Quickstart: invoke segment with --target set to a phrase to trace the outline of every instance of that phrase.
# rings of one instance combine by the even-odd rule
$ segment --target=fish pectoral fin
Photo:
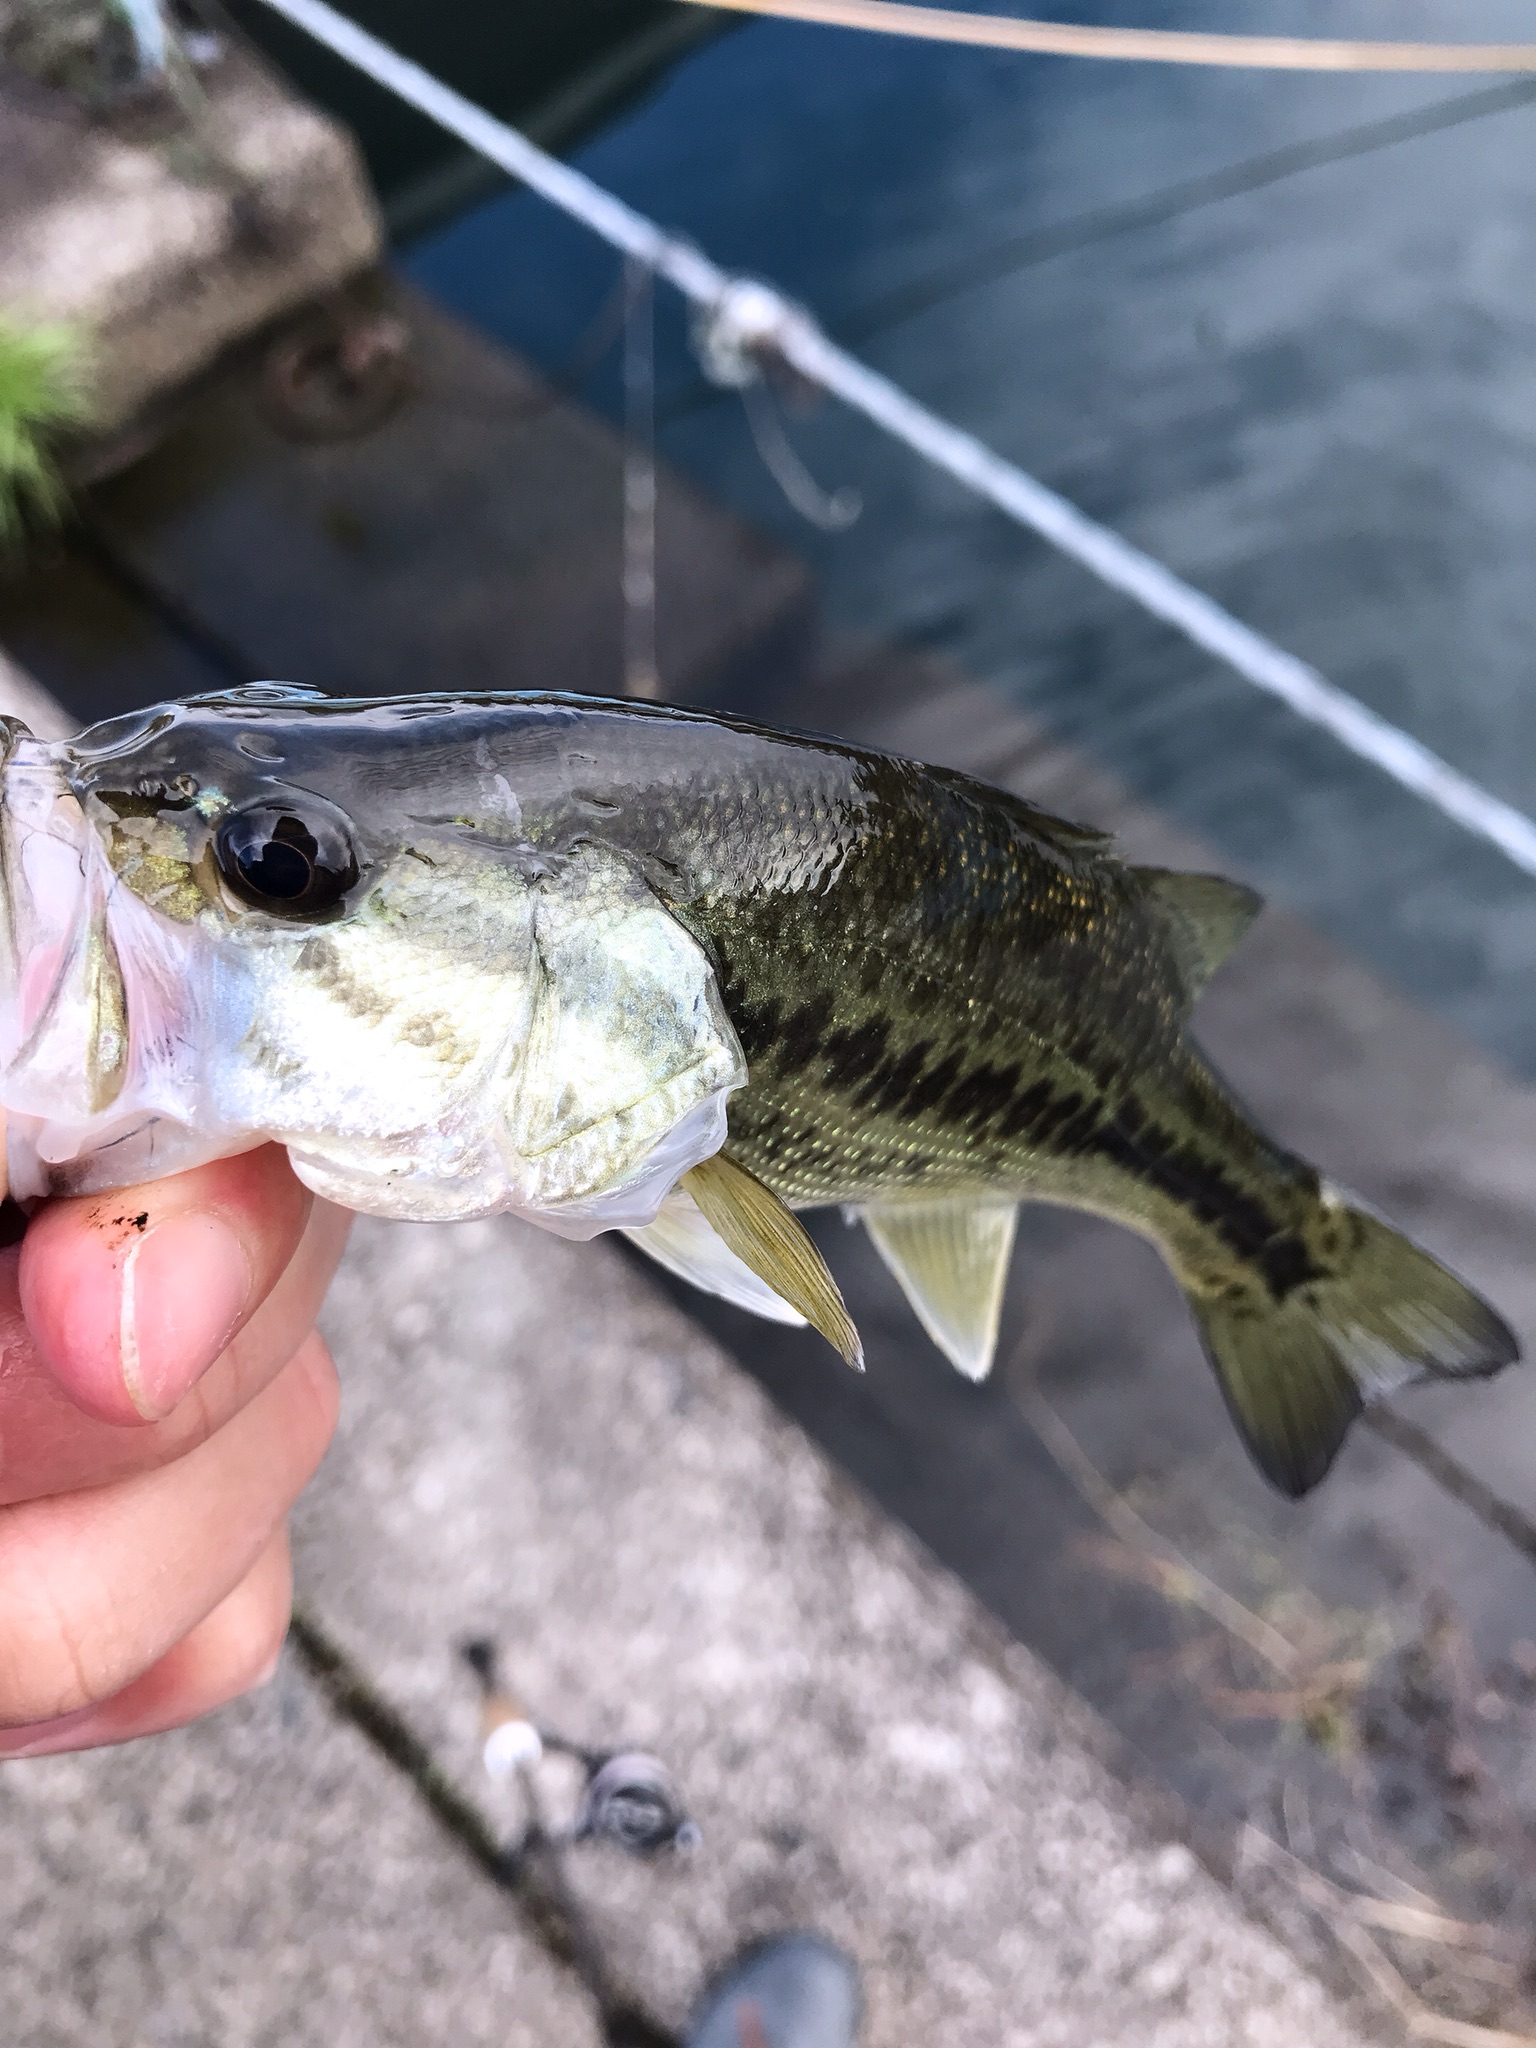
[[[1244,935],[1264,906],[1257,892],[1219,876],[1142,868],[1135,870],[1165,914],[1173,935],[1176,954],[1191,1003]]]
[[[678,1186],[668,1195],[651,1225],[626,1229],[623,1234],[667,1270],[696,1287],[766,1319],[803,1328],[807,1319],[771,1288],[729,1248],[713,1228],[685,1188]]]
[[[868,1207],[861,1213],[872,1240],[932,1340],[962,1374],[976,1382],[986,1377],[992,1363],[1016,1226],[1016,1204],[955,1201]]]
[[[862,1345],[837,1285],[814,1243],[787,1204],[745,1169],[718,1152],[687,1171],[680,1184],[727,1248],[778,1297],[800,1313],[856,1369],[863,1370]]]

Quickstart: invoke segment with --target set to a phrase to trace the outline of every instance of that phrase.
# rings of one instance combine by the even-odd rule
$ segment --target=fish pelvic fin
[[[770,1321],[803,1327],[807,1319],[773,1290],[727,1246],[711,1226],[686,1189],[679,1185],[668,1194],[652,1224],[624,1229],[626,1237],[668,1271],[696,1287]]]
[[[1490,1377],[1520,1357],[1519,1341],[1495,1311],[1452,1273],[1381,1220],[1325,1187],[1319,1238],[1328,1246],[1328,1265],[1319,1277],[1299,1283],[1278,1303],[1266,1293],[1223,1298],[1189,1293],[1205,1346],[1239,1430],[1259,1469],[1282,1494],[1299,1499],[1325,1475],[1362,1407],[1420,1379]]]
[[[1017,1205],[954,1201],[867,1207],[861,1213],[871,1239],[931,1339],[959,1371],[974,1382],[985,1378],[992,1364],[1016,1227]]]
[[[1254,890],[1216,875],[1178,872],[1146,867],[1135,870],[1164,917],[1173,941],[1175,955],[1191,1006],[1218,967],[1236,946],[1263,908],[1263,898]]]
[[[773,1293],[804,1317],[855,1370],[863,1370],[863,1347],[836,1282],[803,1225],[783,1201],[745,1168],[718,1152],[690,1169],[680,1183],[719,1238]]]

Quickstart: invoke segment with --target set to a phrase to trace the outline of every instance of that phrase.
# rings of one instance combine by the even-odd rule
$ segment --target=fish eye
[[[332,908],[358,880],[358,863],[349,835],[339,818],[318,807],[304,811],[283,803],[265,803],[232,813],[221,822],[214,836],[214,855],[221,874],[230,891],[244,902],[279,915],[305,916]]]

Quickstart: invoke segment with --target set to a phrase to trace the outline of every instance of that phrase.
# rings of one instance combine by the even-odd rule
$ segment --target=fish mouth
[[[176,978],[154,970],[154,946],[145,947],[140,908],[119,883],[70,779],[68,748],[42,741],[13,721],[4,721],[0,792],[0,1107],[4,1109],[10,1192],[20,1200],[86,1189],[99,1174],[91,1162],[114,1150],[122,1162],[145,1150],[143,1138],[159,1121],[162,1076],[148,1071],[143,1042],[163,1034],[130,1029],[130,1011],[163,1010]]]
[[[0,780],[0,903],[4,926],[0,981],[0,1102],[13,1117],[46,1115],[73,1123],[101,1115],[120,1093],[127,1060],[126,997],[106,912],[113,877],[56,748],[15,727],[9,733]]]
[[[161,917],[121,881],[73,783],[79,756],[72,744],[41,742],[15,720],[0,719],[0,1091],[10,1192],[19,1200],[99,1191],[176,1172],[255,1141],[217,1126],[206,1102],[209,1081],[199,1049],[210,1036],[203,1015],[211,966],[192,927]]]

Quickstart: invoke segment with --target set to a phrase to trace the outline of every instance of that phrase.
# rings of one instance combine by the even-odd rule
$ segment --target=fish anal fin
[[[806,1319],[741,1260],[717,1234],[684,1187],[678,1186],[667,1196],[652,1224],[625,1229],[625,1236],[667,1270],[692,1285],[768,1320],[804,1327]]]
[[[1249,929],[1263,907],[1263,898],[1246,886],[1215,875],[1142,868],[1136,871],[1167,918],[1181,971],[1191,1002]]]
[[[852,1367],[863,1369],[862,1345],[836,1282],[813,1241],[788,1206],[750,1172],[719,1152],[687,1171],[681,1183],[712,1228],[736,1257],[822,1334]]]
[[[991,1368],[1018,1215],[1015,1204],[953,1201],[866,1207],[862,1216],[874,1244],[934,1343],[966,1377],[980,1381]]]

